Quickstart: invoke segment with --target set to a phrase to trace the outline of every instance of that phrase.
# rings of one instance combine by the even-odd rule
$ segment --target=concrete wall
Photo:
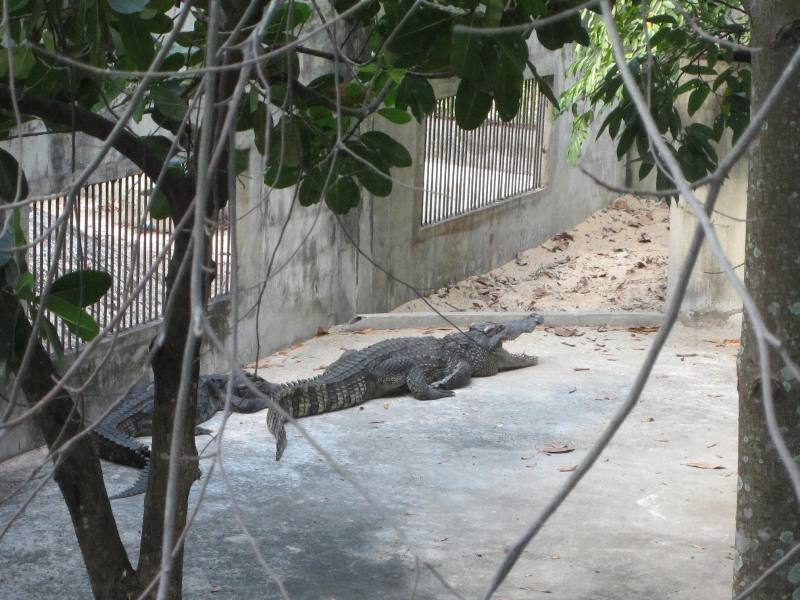
[[[242,177],[237,199],[239,320],[237,362],[247,364],[285,345],[313,336],[317,330],[348,319],[356,312],[383,312],[412,297],[414,292],[391,280],[361,255],[345,234],[347,230],[365,254],[393,274],[419,288],[430,289],[494,267],[511,259],[515,252],[539,244],[560,231],[567,230],[610,201],[613,196],[597,187],[564,160],[570,132],[570,121],[562,117],[550,126],[547,144],[546,188],[425,229],[420,226],[421,193],[416,188],[421,182],[421,156],[424,129],[416,124],[389,127],[388,121],[376,118],[373,127],[383,129],[419,156],[413,167],[393,172],[398,181],[390,198],[372,198],[365,194],[362,206],[338,220],[323,203],[310,208],[292,207],[294,190],[269,190],[258,176]],[[89,416],[96,415],[132,382],[148,382],[147,344],[157,334],[157,323],[120,335],[94,382],[83,396]],[[612,183],[622,184],[625,172],[606,138],[590,147],[583,161],[586,167]],[[32,429],[20,427],[0,441],[0,460],[41,443]],[[552,75],[556,94],[563,89],[565,54],[545,52],[536,61],[542,75]],[[229,297],[214,304],[211,319],[227,348],[231,341]],[[37,170],[35,194],[58,191],[65,178],[63,162],[57,171]],[[225,369],[225,356],[205,344],[202,350],[202,368],[206,373]],[[87,364],[81,375],[87,377],[105,358],[107,344]],[[249,173],[259,173],[261,157],[251,149]],[[267,282],[270,259],[276,247],[274,262]],[[125,163],[108,168],[127,169]],[[244,137],[239,145],[251,146]],[[438,91],[447,93],[447,82]]]
[[[75,133],[74,146],[74,162],[75,168],[73,172],[73,143],[72,136],[68,134],[49,134],[40,122],[35,121],[23,124],[21,132],[24,136],[21,145],[18,137],[0,144],[1,147],[13,155],[20,163],[25,171],[31,196],[45,195],[65,192],[74,179],[91,161],[102,146],[102,142],[92,137],[79,133]],[[89,183],[105,181],[140,172],[139,168],[114,150],[110,150],[102,163],[90,176]],[[144,117],[141,122],[132,126],[133,131],[141,135],[149,135],[158,129],[148,117]]]
[[[704,243],[693,272],[681,309],[681,319],[725,320],[742,312],[742,303],[733,288],[722,273],[718,261]],[[745,250],[746,216],[748,177],[748,162],[746,156],[735,165],[720,192],[712,220],[723,249],[734,266],[740,265],[736,272],[742,277]],[[670,215],[668,286],[668,300],[673,296],[679,273],[683,265],[697,222],[693,212],[685,200],[671,203]],[[717,112],[716,108],[710,101],[693,116],[693,120],[711,125]],[[716,148],[719,157],[725,156],[732,148],[731,135],[727,133]],[[707,187],[697,189],[697,197],[702,202],[706,201]],[[687,119],[685,102],[681,108],[684,119]]]
[[[565,158],[571,130],[571,119],[564,117],[552,122],[546,141],[546,185],[544,189],[485,208],[481,210],[424,228],[420,226],[423,164],[417,160],[411,168],[393,172],[398,181],[390,198],[372,198],[365,206],[366,218],[362,219],[361,234],[365,251],[394,276],[419,289],[430,290],[459,280],[469,275],[491,269],[512,259],[515,253],[543,242],[556,233],[570,228],[611,201],[615,196],[595,185]],[[358,307],[360,311],[385,311],[413,297],[414,292],[362,260],[360,269]],[[585,167],[607,181],[619,185],[624,183],[624,166],[616,160],[614,146],[606,135],[589,146],[581,162]],[[533,46],[532,55],[541,75],[553,77],[556,95],[565,89],[564,70],[568,51],[554,53]],[[424,147],[424,128],[420,125],[389,127],[384,119],[374,118],[373,127],[384,130],[410,149],[416,148],[418,158]],[[455,90],[446,83],[438,86],[438,95],[449,95]]]

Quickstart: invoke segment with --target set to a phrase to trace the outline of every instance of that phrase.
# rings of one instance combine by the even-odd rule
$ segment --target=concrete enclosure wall
[[[722,268],[706,243],[702,248],[690,280],[681,309],[681,317],[685,319],[699,319],[725,320],[742,311],[742,302],[722,272]],[[748,177],[748,159],[742,158],[736,163],[722,187],[711,219],[716,231],[721,246],[741,278],[745,252],[746,216]],[[685,199],[671,204],[670,213],[668,287],[668,299],[672,297],[698,221]],[[694,121],[712,125],[719,108],[709,101],[691,117]],[[716,146],[718,157],[725,157],[732,148],[731,135],[727,132]],[[697,190],[697,197],[702,203],[706,200],[707,186]],[[685,95],[680,108],[683,119],[688,119]]]
[[[349,319],[356,312],[383,312],[412,297],[414,292],[386,275],[381,268],[419,289],[428,290],[495,267],[511,259],[516,252],[539,244],[560,231],[570,228],[613,199],[611,194],[598,188],[565,160],[571,124],[567,117],[555,120],[548,129],[546,188],[427,228],[420,227],[423,127],[415,123],[397,127],[378,117],[369,126],[386,131],[417,156],[412,167],[392,173],[396,179],[391,197],[374,199],[365,194],[360,207],[337,219],[323,203],[307,209],[294,203],[294,190],[271,190],[264,185],[260,174],[261,158],[247,139],[240,139],[240,147],[251,147],[249,175],[241,178],[237,196],[235,221],[238,256],[238,318],[236,363],[247,364],[283,346],[316,334],[318,330]],[[122,335],[84,397],[89,416],[99,414],[127,385],[148,381],[147,343],[156,335],[158,323]],[[225,348],[218,349],[206,344],[202,352],[202,370],[210,372],[226,369],[232,338],[230,297],[215,303],[211,318]],[[624,181],[624,170],[606,136],[590,147],[582,164],[602,178],[618,185]],[[532,49],[541,74],[552,76],[556,95],[564,88],[564,70],[569,54]],[[20,428],[0,441],[0,460],[37,445],[35,431]],[[47,172],[40,173],[34,193],[50,193],[62,190],[64,173],[52,173],[48,186]],[[80,372],[87,377],[105,356],[101,349]],[[447,82],[439,87],[439,95],[447,94]],[[46,162],[47,153],[37,158]]]

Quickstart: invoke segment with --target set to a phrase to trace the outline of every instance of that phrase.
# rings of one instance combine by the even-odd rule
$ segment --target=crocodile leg
[[[408,373],[406,380],[406,384],[412,396],[420,400],[429,400],[438,399],[451,396],[454,396],[454,392],[450,390],[440,389],[433,387],[428,383],[429,379],[429,370],[421,366],[414,366]]]
[[[453,389],[466,386],[473,374],[473,369],[470,363],[465,360],[459,360],[450,372],[443,378],[431,383],[431,387],[442,389]]]

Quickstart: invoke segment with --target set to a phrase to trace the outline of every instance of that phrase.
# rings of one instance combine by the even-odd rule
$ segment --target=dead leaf
[[[361,329],[353,331],[354,334],[364,334],[371,333],[375,331],[375,329],[373,328],[368,327],[368,328]]]
[[[329,333],[328,329],[323,327],[318,327],[316,334],[316,336],[321,336],[328,335]]]
[[[639,326],[637,327],[631,327],[627,328],[627,331],[639,333],[650,333],[659,331],[659,326]]]
[[[558,469],[561,472],[571,472],[576,470],[577,469],[577,465],[574,465],[570,466],[563,466]]]
[[[571,452],[575,450],[575,447],[567,443],[551,443],[551,445],[539,450],[542,452],[549,455],[556,454],[562,454]]]
[[[688,463],[681,463],[690,467],[707,470],[721,470],[726,468],[721,465],[712,463],[698,462],[692,462]]]
[[[555,326],[546,330],[553,333],[557,336],[564,337],[582,336],[584,332],[579,332],[576,327],[567,327]]]
[[[590,369],[591,368],[579,367],[574,367],[573,370],[576,371],[589,371]]]

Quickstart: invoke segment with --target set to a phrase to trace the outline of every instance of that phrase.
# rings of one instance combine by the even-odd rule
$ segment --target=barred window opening
[[[86,269],[105,271],[112,276],[111,288],[100,301],[86,308],[101,328],[105,327],[121,309],[130,292],[141,285],[142,289],[126,309],[115,331],[119,331],[160,319],[166,292],[165,280],[171,253],[171,247],[150,278],[147,273],[169,241],[173,228],[170,219],[154,219],[146,211],[154,183],[142,172],[115,179],[87,185],[82,188],[67,219],[67,231],[63,248],[57,260],[56,277],[72,271]],[[28,217],[29,242],[44,238],[28,252],[29,268],[34,275],[38,294],[48,271],[57,236],[56,224],[65,207],[68,198],[64,195],[32,203]],[[210,292],[212,297],[229,292],[230,284],[230,244],[226,215],[222,214],[220,220],[220,226],[212,238],[212,257],[217,268]],[[48,312],[47,317],[53,322],[65,349],[74,349],[80,345],[80,339],[68,329],[63,321]]]
[[[541,189],[544,185],[545,123],[547,116],[547,101],[534,80],[526,80],[523,85],[521,106],[518,115],[509,122],[502,121],[494,106],[483,124],[472,132],[459,129],[455,120],[455,97],[439,99],[435,111],[425,121],[425,146],[421,226],[430,225],[489,206],[520,195]]]

